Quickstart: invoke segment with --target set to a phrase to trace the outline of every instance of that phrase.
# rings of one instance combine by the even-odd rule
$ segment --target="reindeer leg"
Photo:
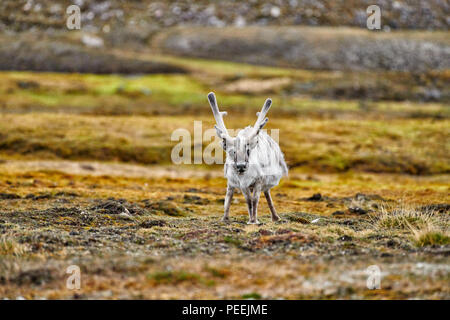
[[[266,198],[270,211],[271,211],[272,221],[279,221],[280,219],[280,218],[277,214],[270,194],[270,190],[268,190],[264,192],[264,194]]]
[[[253,215],[252,211],[253,203],[252,195],[249,189],[242,190],[243,193],[248,207],[249,221],[246,223],[248,224],[252,224],[253,219]]]
[[[259,222],[257,219],[257,210],[261,192],[261,187],[257,185],[254,190],[253,197],[253,202],[252,206],[253,214],[253,218],[252,222],[255,224],[259,224]]]
[[[229,213],[232,197],[233,199],[234,190],[235,189],[231,187],[227,187],[227,191],[224,203],[224,215],[222,219],[223,222],[228,222],[229,220]]]

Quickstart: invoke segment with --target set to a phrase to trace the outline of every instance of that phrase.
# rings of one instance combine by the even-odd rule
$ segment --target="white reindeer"
[[[272,221],[277,221],[280,219],[277,214],[270,195],[270,189],[278,184],[283,175],[287,175],[288,171],[283,155],[278,144],[265,132],[261,130],[267,122],[266,115],[272,104],[271,98],[266,100],[261,111],[257,113],[257,120],[253,127],[249,126],[239,132],[234,138],[229,135],[222,118],[227,112],[220,112],[216,100],[215,94],[212,92],[208,94],[208,98],[216,123],[215,127],[218,137],[222,139],[222,147],[226,153],[226,160],[224,168],[224,174],[227,179],[227,191],[224,206],[224,214],[222,221],[229,222],[229,212],[231,202],[235,189],[240,189],[244,195],[247,204],[249,216],[248,224],[259,224],[257,217],[257,209],[261,191],[264,192],[271,213]]]

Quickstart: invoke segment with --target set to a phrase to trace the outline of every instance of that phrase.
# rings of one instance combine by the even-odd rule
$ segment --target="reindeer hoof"
[[[272,222],[276,222],[281,220],[282,219],[278,216],[272,216]]]
[[[257,224],[257,225],[261,224],[258,220],[252,221],[250,220],[246,223],[249,225],[253,224]]]
[[[230,221],[231,220],[227,217],[223,217],[221,220],[222,222],[229,223]]]

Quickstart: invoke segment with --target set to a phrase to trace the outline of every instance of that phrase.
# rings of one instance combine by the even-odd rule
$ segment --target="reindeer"
[[[217,135],[221,140],[221,145],[226,154],[226,159],[224,169],[224,175],[227,179],[227,191],[224,206],[224,215],[221,221],[228,222],[230,206],[235,189],[240,189],[246,200],[248,210],[249,218],[248,224],[259,224],[257,217],[257,208],[261,192],[264,192],[269,207],[271,212],[272,221],[277,221],[281,219],[277,214],[270,193],[270,189],[279,184],[281,177],[288,174],[288,170],[282,153],[278,144],[265,132],[262,129],[268,121],[266,115],[270,108],[272,103],[272,99],[267,99],[264,104],[261,111],[257,113],[257,119],[254,126],[249,126],[239,132],[234,138],[229,135],[222,117],[228,113],[220,112],[216,100],[215,94],[212,92],[208,94],[208,98],[216,123],[215,127]]]

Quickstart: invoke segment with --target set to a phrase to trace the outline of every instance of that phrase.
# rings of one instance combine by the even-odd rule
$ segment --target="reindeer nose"
[[[245,171],[246,167],[246,163],[238,163],[237,162],[236,167],[239,172],[241,172]]]

